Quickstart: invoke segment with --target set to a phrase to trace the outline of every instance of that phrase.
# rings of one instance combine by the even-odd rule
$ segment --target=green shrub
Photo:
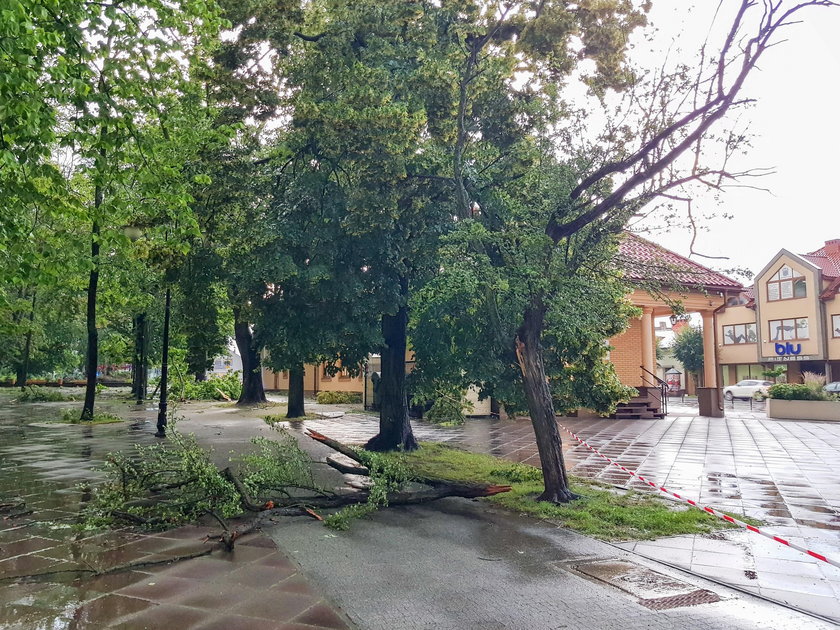
[[[316,395],[316,402],[319,404],[356,404],[361,402],[361,393],[357,392],[322,391],[321,391]]]
[[[73,400],[73,398],[69,398],[57,391],[53,391],[33,385],[25,388],[18,398],[18,402],[56,402],[69,400]]]
[[[770,398],[782,400],[827,400],[824,392],[815,389],[805,384],[780,383],[771,386],[768,391]]]
[[[57,422],[64,424],[81,424],[85,425],[96,424],[109,424],[123,422],[123,418],[107,412],[95,413],[92,420],[83,422],[81,419],[81,414],[79,409],[62,409],[61,419]]]
[[[233,372],[218,376],[214,375],[203,381],[196,381],[191,377],[182,383],[170,382],[176,394],[180,385],[181,389],[180,396],[185,400],[224,400],[226,395],[228,399],[235,400],[240,397],[242,389],[239,372]]]

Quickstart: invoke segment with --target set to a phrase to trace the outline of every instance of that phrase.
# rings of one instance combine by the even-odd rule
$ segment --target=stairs
[[[659,398],[646,391],[644,392],[640,391],[640,395],[628,402],[619,404],[618,408],[611,418],[628,420],[635,419],[660,419],[665,417]]]

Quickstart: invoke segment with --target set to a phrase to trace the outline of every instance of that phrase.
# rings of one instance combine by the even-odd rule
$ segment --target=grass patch
[[[510,462],[487,455],[474,454],[439,443],[423,443],[418,451],[394,456],[404,458],[407,465],[418,474],[465,482],[478,482],[511,485],[512,491],[486,499],[510,510],[557,522],[568,528],[602,540],[644,540],[681,534],[704,533],[733,526],[703,511],[650,494],[645,494],[630,490],[622,490],[601,482],[573,476],[570,481],[574,492],[582,497],[564,506],[534,500],[543,490],[542,471],[532,466]],[[732,516],[756,526],[761,523],[738,514]]]
[[[75,409],[66,409],[63,410],[61,419],[54,421],[55,423],[66,424],[71,424],[87,426],[93,425],[119,423],[125,421],[121,417],[108,413],[95,413],[91,421],[80,421],[80,411]]]
[[[66,396],[59,391],[53,390],[33,385],[25,387],[18,397],[18,402],[58,402],[71,401],[76,400],[70,396]]]
[[[307,413],[303,416],[294,418],[286,418],[287,411],[284,410],[280,413],[263,416],[263,420],[269,425],[271,426],[277,423],[283,423],[292,421],[313,420],[319,418],[314,414]]]

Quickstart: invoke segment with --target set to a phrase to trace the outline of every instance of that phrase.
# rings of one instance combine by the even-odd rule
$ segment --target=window
[[[729,345],[755,343],[757,342],[756,325],[753,323],[747,323],[745,324],[731,325],[723,326],[723,345]]]
[[[840,314],[832,315],[832,323],[831,321],[832,335],[834,337],[840,337]]]
[[[769,321],[770,336],[772,341],[791,340],[801,340],[809,338],[809,328],[807,318],[794,318],[796,319],[773,320]]]
[[[767,296],[768,301],[774,301],[790,299],[803,298],[807,296],[806,282],[804,276],[797,272],[787,265],[783,265],[779,270],[767,283]]]

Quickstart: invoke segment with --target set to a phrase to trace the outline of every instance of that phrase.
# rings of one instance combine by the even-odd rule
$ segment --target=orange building
[[[627,298],[642,310],[641,316],[631,321],[626,332],[608,341],[612,347],[609,356],[622,383],[638,389],[639,397],[619,409],[617,416],[631,418],[654,417],[663,413],[666,403],[664,382],[657,374],[654,326],[654,317],[673,315],[676,308],[681,313],[700,313],[703,323],[704,345],[704,365],[703,386],[700,391],[701,411],[705,415],[720,415],[717,389],[719,382],[714,319],[717,311],[743,291],[742,284],[629,232],[619,246],[618,262],[630,283],[638,287]],[[347,372],[331,377],[322,366],[306,366],[305,391],[309,394],[325,391],[348,391],[360,393],[368,403],[372,400],[370,383],[365,374],[352,377]],[[263,380],[266,389],[288,390],[288,372],[274,373],[264,369]],[[378,357],[374,357],[366,373],[377,371]],[[477,406],[477,413],[486,413],[490,402]]]

